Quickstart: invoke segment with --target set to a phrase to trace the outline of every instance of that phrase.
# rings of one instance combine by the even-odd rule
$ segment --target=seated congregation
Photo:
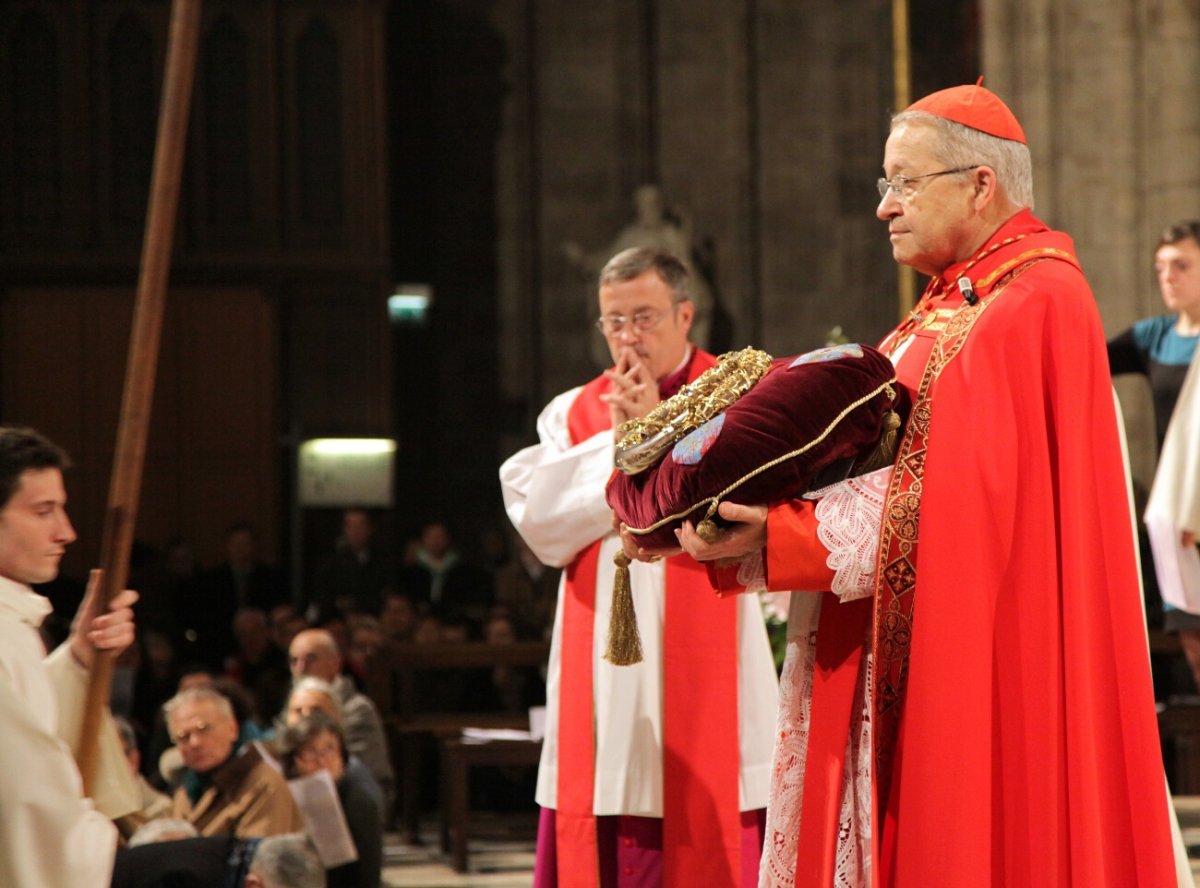
[[[436,781],[417,782],[414,801],[401,806],[394,698],[372,699],[373,671],[391,659],[391,652],[413,646],[501,645],[544,636],[553,613],[554,572],[518,555],[489,572],[477,567],[454,575],[451,600],[472,606],[437,607],[438,567],[459,564],[439,524],[426,533],[407,567],[379,568],[355,574],[351,566],[369,562],[345,555],[365,551],[364,512],[348,509],[343,522],[343,543],[317,576],[319,584],[307,607],[294,605],[278,570],[257,561],[250,527],[237,523],[229,529],[229,562],[218,570],[196,571],[178,543],[168,559],[137,565],[129,583],[143,582],[138,642],[117,663],[112,702],[124,751],[141,793],[141,808],[116,820],[122,839],[114,885],[197,884],[253,885],[254,863],[280,857],[316,862],[328,886],[379,886],[384,835],[400,809],[433,812],[439,804]],[[485,710],[523,712],[545,700],[539,669],[475,666],[423,674],[418,691],[424,704],[445,713]],[[532,790],[524,782],[498,781],[483,774],[480,791],[495,808],[532,807]],[[363,576],[385,579],[373,593]],[[216,611],[229,619],[224,631],[213,620]]]

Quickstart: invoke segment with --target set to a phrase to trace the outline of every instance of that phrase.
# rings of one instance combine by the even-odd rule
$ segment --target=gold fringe
[[[618,551],[613,558],[617,568],[615,575],[609,622],[609,631],[604,659],[616,666],[634,665],[641,662],[643,658],[642,646],[631,592],[630,561],[624,551]]]
[[[740,351],[723,354],[717,359],[717,363],[671,397],[661,402],[645,416],[622,422],[617,431],[618,439],[615,450],[615,465],[624,475],[638,474],[656,464],[675,442],[727,408],[756,385],[759,379],[770,369],[773,358],[765,352],[748,347]]]
[[[854,470],[856,474],[864,474],[894,464],[897,450],[899,430],[901,425],[900,417],[896,411],[890,410],[884,415],[881,436],[879,441],[875,448],[856,465]]]

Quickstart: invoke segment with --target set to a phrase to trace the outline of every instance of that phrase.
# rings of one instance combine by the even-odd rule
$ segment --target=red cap
[[[915,102],[905,110],[910,111],[920,111],[943,118],[1000,138],[1026,143],[1024,131],[1013,113],[995,94],[982,87],[982,76],[977,84],[952,87],[933,93]]]

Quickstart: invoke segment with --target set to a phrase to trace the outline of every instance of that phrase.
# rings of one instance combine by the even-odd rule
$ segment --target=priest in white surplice
[[[715,362],[687,341],[694,309],[687,295],[687,270],[673,256],[654,249],[636,248],[617,254],[599,274],[600,326],[615,366],[593,381],[554,398],[538,419],[539,443],[512,456],[500,471],[509,518],[542,562],[566,568],[558,599],[549,665],[547,730],[536,797],[542,808],[535,887],[755,885],[771,766],[777,680],[758,597],[716,598],[703,568],[688,558],[632,565],[632,590],[645,659],[634,666],[615,666],[602,659],[614,576],[613,556],[620,548],[603,490],[613,467],[614,425],[645,413]]]

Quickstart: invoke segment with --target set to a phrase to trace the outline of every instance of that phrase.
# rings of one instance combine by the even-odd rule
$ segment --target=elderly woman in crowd
[[[381,875],[382,849],[381,813],[378,804],[358,781],[350,778],[346,772],[347,755],[340,723],[324,712],[314,711],[289,725],[280,741],[281,758],[285,775],[290,778],[304,777],[322,770],[327,770],[334,781],[351,836],[358,852],[358,860],[327,870],[328,888],[379,888]]]
[[[302,719],[316,712],[324,713],[343,727],[344,738],[344,725],[341,706],[333,688],[327,681],[313,677],[304,677],[295,683],[285,708],[285,721],[279,732],[281,736],[287,727],[294,725]],[[373,774],[361,760],[347,748],[345,771],[347,777],[360,785],[375,801],[380,811],[381,823],[385,826],[388,809],[383,790]]]

